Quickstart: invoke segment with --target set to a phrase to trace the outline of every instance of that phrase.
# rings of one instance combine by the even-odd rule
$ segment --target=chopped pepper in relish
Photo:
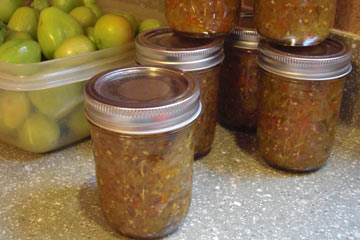
[[[327,38],[334,23],[336,11],[336,0],[255,0],[254,7],[255,18],[257,30],[259,34],[271,41],[277,42],[279,44],[295,46],[308,46],[318,44]]]
[[[241,1],[237,0],[165,0],[165,14],[170,27],[181,34],[192,37],[205,38],[221,36],[227,34],[233,27],[237,20],[238,11]]]

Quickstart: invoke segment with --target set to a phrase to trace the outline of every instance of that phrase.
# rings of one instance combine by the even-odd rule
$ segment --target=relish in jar
[[[96,166],[96,173],[101,209],[109,223],[117,230],[124,235],[140,239],[163,237],[175,231],[185,218],[189,210],[191,198],[194,152],[193,138],[194,122],[202,110],[199,98],[199,83],[188,74],[176,69],[151,67],[132,67],[123,69],[114,70],[96,75],[87,85],[85,91],[85,108],[86,114],[91,124],[91,133]]]
[[[203,106],[203,110],[196,122],[196,128],[194,134],[195,158],[198,158],[207,154],[211,149],[214,138],[217,121],[218,107],[218,95],[220,72],[220,66],[218,65],[208,70],[196,71],[190,72],[194,77],[200,81],[201,96],[200,98]]]
[[[325,40],[329,35],[330,31],[334,24],[336,11],[336,0],[255,0],[254,5],[254,11],[257,30],[261,36],[265,37],[266,39],[283,45],[300,46],[309,46],[318,44]]]
[[[169,26],[179,33],[186,36],[198,38],[209,38],[226,35],[232,28],[236,22],[241,0],[165,0],[165,13]]]
[[[257,135],[259,150],[266,161],[271,165],[278,168],[291,171],[304,172],[315,170],[321,167],[326,161],[330,154],[334,141],[335,131],[340,109],[344,85],[345,77],[351,70],[351,51],[343,44],[333,40],[327,40],[319,45],[307,48],[297,47],[282,47],[263,42],[259,45],[259,65],[263,70],[260,87],[261,97]]]
[[[256,129],[257,121],[257,113],[259,102],[259,86],[260,70],[257,65],[257,52],[259,37],[253,25],[253,17],[248,15],[240,18],[241,25],[236,27],[227,38],[225,42],[225,58],[221,70],[221,77],[219,93],[219,108],[220,118],[223,123],[230,128],[250,130]]]
[[[146,64],[165,66],[170,66],[178,68],[189,73],[199,81],[201,91],[200,96],[203,109],[196,123],[195,131],[194,135],[195,153],[196,158],[203,156],[210,151],[213,142],[217,119],[218,94],[220,74],[220,65],[224,58],[223,47],[223,40],[219,39],[196,39],[184,38],[175,34],[173,30],[169,28],[160,28],[145,33],[139,34],[136,40],[136,61],[140,64]]]

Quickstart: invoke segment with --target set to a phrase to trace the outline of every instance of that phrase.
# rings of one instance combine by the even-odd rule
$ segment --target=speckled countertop
[[[340,32],[338,37],[346,41],[353,50],[353,72],[345,87],[340,123],[337,130],[335,146],[326,166],[318,171],[308,174],[289,174],[274,169],[265,164],[256,149],[256,140],[253,134],[231,132],[218,125],[212,151],[205,157],[195,163],[192,202],[189,215],[178,231],[165,239],[170,240],[209,240],[272,239],[276,240],[299,239],[333,240],[338,239],[360,239],[360,47],[360,40],[358,36],[352,38],[342,37]],[[0,142],[0,240],[122,240],[126,239],[111,229],[102,216],[98,203],[93,156],[90,141],[86,140],[77,144],[49,154],[42,155],[25,152]],[[103,4],[116,5],[117,0],[97,1]]]
[[[310,174],[290,174],[272,169],[264,163],[256,150],[255,136],[251,134],[230,132],[218,125],[217,129],[215,143],[210,154],[195,163],[193,194],[190,212],[185,222],[177,232],[166,239],[173,240],[225,240],[248,239],[360,239],[360,130],[340,125],[338,131],[333,152],[326,166],[318,171]],[[28,153],[4,144],[0,144],[0,240],[19,240],[98,239],[105,240],[126,239],[112,230],[102,216],[98,204],[93,157],[90,141],[86,140],[80,143],[50,154],[42,155]]]

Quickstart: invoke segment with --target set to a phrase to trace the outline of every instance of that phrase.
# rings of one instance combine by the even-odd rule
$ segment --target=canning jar
[[[91,124],[91,134],[96,166],[96,173],[101,209],[109,223],[117,230],[124,235],[136,238],[156,238],[165,236],[176,230],[188,213],[191,197],[194,152],[193,141],[193,122],[201,112],[200,95],[198,82],[188,74],[176,69],[152,67],[130,67],[101,73],[90,80],[85,89],[85,112]]]
[[[330,31],[334,24],[336,11],[336,0],[255,0],[254,5],[254,11],[257,30],[261,36],[265,37],[268,40],[273,41],[279,44],[295,46],[309,46],[318,44],[326,39],[329,35]]]
[[[261,80],[261,97],[257,135],[259,150],[266,161],[272,166],[286,170],[304,172],[315,170],[321,167],[326,161],[330,154],[334,141],[334,136],[342,98],[345,77],[351,70],[351,52],[345,44],[329,39],[319,45],[306,48],[300,47],[283,47],[264,42],[259,44],[259,66],[264,70]]]
[[[259,101],[259,86],[260,70],[257,65],[257,52],[259,37],[254,26],[253,17],[249,15],[241,17],[240,25],[235,27],[231,34],[225,39],[225,58],[221,70],[221,78],[219,92],[219,110],[221,122],[230,128],[252,130],[256,129],[257,123],[257,113]]]
[[[165,13],[169,26],[180,34],[194,38],[211,38],[226,35],[232,28],[237,21],[237,17],[240,7],[241,0],[169,0],[165,0]]]
[[[194,135],[195,153],[196,158],[206,155],[211,149],[214,136],[217,118],[218,93],[220,73],[220,65],[224,58],[223,47],[223,40],[219,39],[194,39],[184,38],[175,34],[173,30],[169,28],[161,28],[139,34],[136,40],[136,62],[140,64],[150,64],[164,66],[170,66],[175,67],[192,74],[200,83],[201,94],[201,99],[203,110],[197,121]]]

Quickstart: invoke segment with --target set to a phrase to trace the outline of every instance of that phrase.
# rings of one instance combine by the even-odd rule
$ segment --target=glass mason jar
[[[200,82],[201,96],[201,101],[203,110],[197,121],[194,134],[195,154],[196,158],[206,155],[210,151],[213,142],[217,119],[218,94],[220,73],[220,65],[224,58],[223,50],[223,40],[219,39],[194,39],[184,38],[175,34],[171,28],[161,28],[139,34],[136,40],[136,63],[143,65],[150,65],[170,66],[175,67],[192,74]]]
[[[169,26],[177,32],[183,35],[194,38],[211,38],[225,35],[230,32],[230,31],[236,22],[240,7],[241,1],[239,0],[165,0],[165,13]]]
[[[348,47],[342,43],[329,39],[319,45],[307,48],[299,47],[283,47],[261,42],[259,46],[259,66],[264,70],[261,80],[261,97],[257,135],[259,150],[266,161],[274,167],[295,172],[304,172],[316,170],[324,165],[331,152],[334,141],[335,131],[341,104],[345,77],[351,70],[351,53]]]
[[[330,31],[334,24],[336,11],[336,0],[295,0],[291,1],[287,0],[255,0],[254,5],[254,11],[257,30],[261,36],[265,37],[267,40],[276,42],[278,44],[296,46],[309,46],[318,44],[325,40],[329,35]]]
[[[259,102],[259,86],[260,70],[257,65],[257,53],[259,37],[254,26],[253,17],[248,15],[242,17],[240,23],[225,40],[225,58],[221,70],[221,78],[219,92],[219,110],[221,122],[230,128],[252,130],[256,129],[257,123],[257,113]]]
[[[90,80],[85,89],[85,111],[91,126],[91,134],[95,158],[97,179],[101,209],[109,223],[117,230],[124,235],[136,238],[156,238],[165,236],[175,231],[187,215],[191,200],[194,152],[193,139],[193,123],[201,112],[199,83],[189,74],[176,69],[151,67],[131,67],[101,73]]]

